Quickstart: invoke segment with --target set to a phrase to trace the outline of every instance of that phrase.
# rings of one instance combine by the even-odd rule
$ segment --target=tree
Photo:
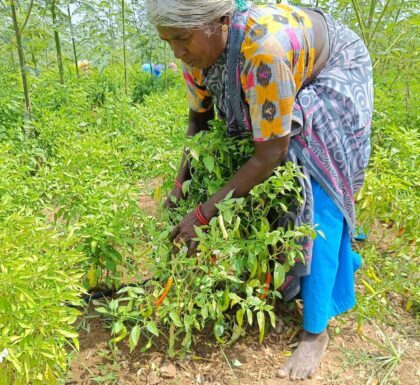
[[[122,31],[123,51],[123,57],[124,75],[125,93],[127,97],[128,95],[128,85],[127,70],[126,49],[125,25],[125,4],[124,0],[121,0],[121,4],[122,24]]]
[[[70,8],[70,4],[67,5],[68,19],[69,17],[70,34],[72,42],[73,52],[75,68],[77,76],[79,76],[79,72],[78,61],[76,46],[74,35],[72,20]]]
[[[50,7],[52,19],[54,31],[54,36],[56,51],[57,60],[59,72],[60,79],[60,83],[64,85],[64,71],[62,55],[60,38],[58,30],[57,22],[56,9],[56,0],[51,0],[50,5]]]
[[[33,6],[33,0],[30,2],[23,24],[19,26],[18,18],[16,10],[15,0],[10,0],[10,5],[11,15],[13,23],[13,27],[16,40],[16,46],[18,53],[20,68],[21,75],[24,93],[25,103],[25,114],[27,119],[30,119],[31,113],[31,102],[26,71],[26,62],[22,44],[22,34],[25,29],[31,13]]]

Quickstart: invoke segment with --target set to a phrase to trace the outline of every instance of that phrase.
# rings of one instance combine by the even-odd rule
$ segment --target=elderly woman
[[[296,263],[282,288],[285,301],[300,295],[303,301],[303,334],[297,349],[278,373],[281,378],[306,379],[315,373],[328,343],[327,325],[329,319],[353,307],[355,303],[354,272],[360,265],[360,257],[352,252],[350,239],[353,232],[355,212],[354,195],[362,185],[370,151],[370,128],[373,98],[371,61],[366,47],[356,34],[318,9],[307,9],[286,5],[249,7],[245,1],[222,0],[147,0],[149,20],[155,25],[162,40],[168,42],[176,57],[182,60],[190,110],[187,136],[208,128],[207,124],[214,116],[214,105],[220,118],[226,121],[228,134],[236,136],[251,132],[255,149],[254,155],[245,163],[224,187],[196,210],[188,214],[174,229],[170,237],[190,242],[195,237],[194,226],[199,226],[218,213],[215,205],[233,189],[235,198],[245,196],[256,185],[267,179],[281,162],[291,161],[299,165],[305,176],[301,181],[304,204],[277,225],[298,225],[304,223],[315,225],[324,235],[304,243],[305,263]],[[189,170],[182,161],[172,194],[177,199],[182,197],[181,184],[189,178]]]

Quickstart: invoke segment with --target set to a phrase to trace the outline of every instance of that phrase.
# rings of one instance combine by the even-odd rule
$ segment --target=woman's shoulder
[[[294,28],[304,26],[308,28],[313,26],[310,19],[303,9],[296,6],[285,4],[280,4],[276,5],[272,5],[254,6],[250,9],[248,21],[247,30],[251,30],[259,26],[264,25],[275,29]]]
[[[241,50],[246,58],[261,55],[272,55],[276,57],[287,55],[292,47],[291,41],[299,34],[299,30],[303,27],[312,28],[312,23],[305,13],[297,7],[289,5],[278,5],[274,6],[259,6],[253,7],[250,11],[245,31],[245,35]]]

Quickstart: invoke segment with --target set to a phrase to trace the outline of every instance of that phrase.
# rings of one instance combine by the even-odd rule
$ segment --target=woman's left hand
[[[194,211],[188,213],[184,218],[172,231],[169,238],[171,242],[173,242],[176,244],[184,244],[188,246],[188,255],[191,256],[194,252],[198,245],[198,242],[193,240],[196,236],[194,226],[202,226],[198,219]]]

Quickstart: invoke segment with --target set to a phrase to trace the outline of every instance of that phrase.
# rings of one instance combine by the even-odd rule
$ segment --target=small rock
[[[160,380],[156,373],[152,371],[147,376],[147,385],[155,385],[159,384]]]
[[[202,385],[204,384],[204,380],[205,380],[203,375],[202,374],[198,374],[197,376],[196,374],[196,385]]]
[[[154,353],[150,354],[150,361],[149,359],[150,364],[156,365],[155,366],[155,368],[159,368],[162,365],[163,361],[163,357],[159,354],[152,354]]]
[[[145,369],[143,368],[142,368],[138,370],[136,374],[138,382],[143,384],[147,382],[147,373]]]
[[[172,378],[176,377],[177,373],[177,369],[176,368],[172,363],[168,362],[164,362],[160,369],[160,373],[163,378]]]

